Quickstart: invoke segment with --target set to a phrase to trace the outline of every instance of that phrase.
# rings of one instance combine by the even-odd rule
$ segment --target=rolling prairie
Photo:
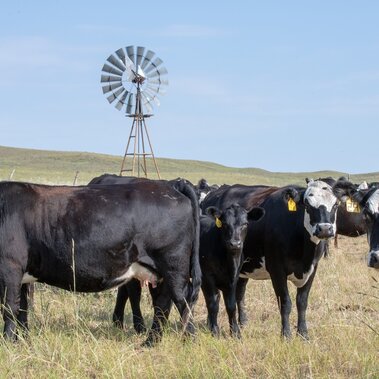
[[[196,339],[182,341],[177,311],[173,310],[161,344],[151,349],[140,348],[145,336],[135,335],[131,322],[130,305],[126,306],[126,325],[124,330],[115,329],[111,321],[116,291],[112,290],[97,294],[75,294],[37,283],[34,306],[29,315],[30,336],[15,343],[0,341],[0,378],[11,378],[237,378],[379,378],[379,272],[368,268],[365,261],[368,248],[366,236],[355,238],[339,237],[339,248],[331,247],[330,257],[321,261],[310,295],[308,311],[309,341],[305,341],[295,335],[291,340],[282,340],[280,336],[280,316],[270,281],[249,281],[247,293],[247,305],[249,312],[249,323],[243,331],[241,341],[229,337],[226,313],[222,303],[219,317],[223,336],[214,339],[206,329],[206,310],[202,294],[195,309]],[[78,170],[78,184],[85,184],[93,177],[105,172],[118,173],[121,158],[84,153],[60,153],[8,148],[0,148],[0,180],[7,180],[14,169],[12,180],[57,184],[71,184]],[[195,182],[204,176],[212,183],[256,183],[277,185],[293,183],[302,184],[305,177],[339,176],[348,174],[329,171],[313,173],[272,173],[257,169],[234,169],[206,162],[159,159],[162,177],[168,179],[180,176]],[[151,302],[146,288],[144,288],[142,307],[148,326],[152,318]],[[350,176],[353,181],[377,181],[378,173]],[[291,320],[293,332],[296,324],[295,287],[289,283],[293,301]]]

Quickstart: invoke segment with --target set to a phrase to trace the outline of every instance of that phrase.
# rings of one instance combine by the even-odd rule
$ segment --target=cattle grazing
[[[364,217],[367,228],[368,239],[369,249],[367,264],[368,266],[379,270],[379,189],[375,186],[371,186],[367,189],[355,190],[353,194],[354,200],[358,202],[362,210],[363,217]]]
[[[236,313],[236,286],[243,260],[242,250],[247,231],[249,221],[258,221],[264,214],[263,208],[254,208],[248,212],[238,204],[234,204],[222,211],[215,207],[209,207],[206,211],[206,215],[201,216],[200,221],[201,230],[200,235],[200,262],[202,273],[202,288],[208,312],[208,325],[213,335],[219,335],[219,328],[217,322],[217,317],[219,308],[220,290],[222,292],[229,321],[230,331],[233,336],[240,337],[240,330],[237,322]]]
[[[308,338],[308,331],[306,323],[306,312],[309,294],[317,269],[319,260],[323,256],[328,239],[334,236],[336,229],[336,213],[339,200],[345,200],[348,195],[348,189],[341,186],[338,191],[334,192],[333,188],[323,181],[309,181],[307,188],[292,186],[283,187],[249,186],[234,185],[219,192],[215,191],[204,201],[203,208],[213,205],[223,209],[236,202],[246,208],[254,206],[261,206],[265,211],[265,216],[248,229],[243,251],[245,262],[242,267],[236,293],[240,324],[244,325],[247,320],[244,298],[247,282],[249,278],[258,280],[271,279],[277,299],[281,316],[281,334],[286,337],[290,337],[291,333],[289,322],[289,317],[292,305],[288,290],[287,281],[291,281],[297,288],[296,302],[298,313],[297,333],[304,338]]]
[[[27,283],[38,281],[68,290],[82,292],[96,292],[119,286],[134,278],[148,282],[157,287],[153,297],[154,312],[153,323],[145,344],[150,345],[160,340],[162,333],[162,325],[165,321],[172,301],[177,307],[186,332],[192,333],[191,311],[197,299],[201,283],[201,274],[198,255],[199,239],[199,211],[195,193],[186,183],[179,181],[175,187],[161,182],[148,181],[116,186],[52,186],[12,182],[0,182],[0,298],[3,306],[4,334],[7,338],[16,338],[17,324],[27,329]]]

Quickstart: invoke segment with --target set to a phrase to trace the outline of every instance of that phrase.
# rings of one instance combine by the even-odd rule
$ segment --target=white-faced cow
[[[282,325],[281,331],[282,335],[287,337],[291,335],[289,317],[292,305],[288,290],[287,282],[291,281],[297,288],[296,302],[298,313],[297,332],[305,338],[309,338],[306,322],[306,312],[309,293],[317,268],[319,260],[323,256],[328,239],[334,236],[336,229],[336,212],[339,202],[338,198],[343,200],[348,191],[340,187],[338,192],[334,193],[333,188],[324,182],[320,181],[311,181],[306,188],[291,186],[281,188],[261,186],[247,186],[235,185],[220,191],[213,192],[203,203],[203,208],[213,205],[223,209],[236,202],[246,208],[259,205],[265,210],[265,216],[248,229],[243,252],[245,257],[237,287],[237,302],[239,313],[239,321],[242,326],[247,320],[244,302],[244,296],[248,279],[271,279],[280,309]]]
[[[193,306],[197,298],[201,283],[201,274],[198,255],[199,235],[198,204],[194,190],[181,180],[174,186],[162,182],[146,181],[117,186],[111,185],[77,187],[40,185],[14,182],[0,182],[0,297],[3,307],[4,333],[7,338],[15,338],[17,323],[26,329],[27,319],[26,284],[35,281],[42,282],[68,290],[83,292],[96,292],[119,286],[134,278],[151,283],[158,288],[153,299],[154,311],[153,324],[146,341],[148,345],[158,341],[163,333],[160,325],[164,322],[172,300],[178,309],[185,329],[189,333],[193,332],[193,325],[190,321]]]
[[[259,220],[264,214],[264,210],[258,207],[254,208],[248,212],[242,207],[237,204],[234,204],[222,211],[215,207],[210,207],[206,209],[206,215],[201,216],[200,221],[201,230],[200,237],[200,262],[202,273],[202,288],[208,312],[208,325],[213,335],[219,335],[219,329],[217,321],[217,317],[219,308],[220,290],[223,294],[225,305],[229,320],[230,331],[233,336],[240,337],[240,331],[236,316],[236,286],[243,260],[243,246],[247,231],[248,223]]]

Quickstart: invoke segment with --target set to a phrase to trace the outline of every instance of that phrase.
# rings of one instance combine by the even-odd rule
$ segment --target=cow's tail
[[[199,217],[200,213],[198,200],[193,186],[184,179],[180,179],[175,182],[174,188],[190,199],[192,207],[192,215],[195,227],[195,231],[194,238],[192,244],[192,248],[190,262],[190,268],[191,282],[189,286],[186,300],[191,311],[198,298],[200,290],[201,284],[201,271],[199,259],[200,224]]]

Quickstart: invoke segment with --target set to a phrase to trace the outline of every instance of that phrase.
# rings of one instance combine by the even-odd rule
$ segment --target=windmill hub
[[[109,103],[115,105],[116,109],[124,111],[128,117],[133,117],[133,122],[120,174],[126,171],[131,171],[132,175],[135,175],[135,165],[137,165],[137,172],[139,177],[142,170],[147,177],[147,170],[146,157],[152,156],[159,179],[160,176],[153,152],[146,126],[145,118],[151,116],[153,104],[160,106],[158,96],[165,93],[164,87],[168,85],[168,80],[164,78],[167,73],[166,68],[162,66],[163,61],[159,58],[155,56],[155,53],[140,46],[128,46],[125,48],[121,48],[107,58],[106,63],[103,65],[101,79],[103,93],[105,94]],[[126,159],[129,155],[133,156],[131,170],[125,169]],[[132,139],[134,143],[133,153],[127,152]],[[146,138],[150,148],[150,152],[145,151]],[[145,109],[150,114],[144,114]]]

